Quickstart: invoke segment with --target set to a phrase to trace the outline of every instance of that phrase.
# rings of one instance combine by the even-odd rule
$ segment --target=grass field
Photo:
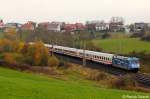
[[[122,38],[118,39],[120,38],[116,38],[114,39],[109,39],[99,40],[95,40],[93,41],[96,45],[97,46],[103,49],[104,51],[109,52],[121,53],[121,54],[123,53],[124,54],[134,51],[138,52],[141,51],[147,51],[145,52],[150,53],[150,42],[142,41],[140,39],[136,38]]]
[[[107,89],[99,88],[95,86],[91,83],[86,82],[82,81],[58,80],[59,79],[50,78],[42,76],[24,73],[19,72],[11,70],[0,68],[0,99],[122,99],[122,96],[125,95],[142,95],[146,96],[150,95],[150,94],[139,93],[135,92],[123,91],[111,89]]]

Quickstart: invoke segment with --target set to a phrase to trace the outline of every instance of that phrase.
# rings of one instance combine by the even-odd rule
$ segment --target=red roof
[[[23,31],[24,30],[34,30],[34,25],[30,22],[26,23],[22,26]]]
[[[70,32],[76,30],[76,25],[74,24],[65,24],[64,29],[68,32]]]

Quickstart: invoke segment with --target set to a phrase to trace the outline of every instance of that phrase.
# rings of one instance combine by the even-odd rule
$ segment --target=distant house
[[[62,22],[52,22],[48,24],[47,29],[48,31],[59,32],[60,32],[63,24]]]
[[[140,32],[141,30],[145,30],[147,26],[145,23],[135,23],[134,26],[134,32]]]
[[[112,17],[110,21],[109,27],[111,32],[121,32],[125,30],[124,23],[124,21],[122,17]]]
[[[96,23],[96,31],[108,31],[109,29],[109,23],[101,22],[100,23]]]
[[[117,32],[124,31],[125,27],[124,29],[124,24],[119,22],[115,23],[111,23],[109,24],[110,30],[110,31],[115,32]]]
[[[42,28],[48,31],[59,32],[61,31],[64,23],[62,22],[42,22],[44,23],[39,23],[38,26],[40,28]]]
[[[15,29],[17,31],[21,28],[22,24],[16,23],[6,23],[4,26],[4,31],[6,32],[10,30],[11,29]]]
[[[81,23],[75,23],[76,29],[76,31],[84,31],[85,29],[85,25],[84,25]]]
[[[150,23],[147,23],[147,29],[150,33]]]
[[[109,23],[105,23],[102,19],[102,21],[88,21],[86,24],[86,29],[89,31],[109,31]]]
[[[91,31],[96,31],[96,24],[100,21],[87,21],[86,24],[86,30]]]
[[[36,23],[30,21],[22,25],[21,30],[26,30],[24,31],[28,30],[32,30],[31,31],[35,30],[36,26]]]
[[[77,28],[75,24],[65,24],[64,27],[65,32],[73,32],[77,30]]]
[[[48,28],[48,24],[49,26],[50,22],[43,22],[38,24],[38,28],[44,29],[47,30]]]

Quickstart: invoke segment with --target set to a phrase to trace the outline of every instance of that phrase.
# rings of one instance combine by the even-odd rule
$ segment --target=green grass
[[[90,83],[86,83],[82,82],[81,83],[77,83],[77,81],[71,81],[65,80],[67,81],[55,79],[37,75],[24,73],[19,72],[11,70],[0,68],[0,99],[122,99],[122,95],[150,95],[150,94],[139,93],[135,92],[123,91],[111,89],[107,89],[99,88]]]
[[[117,38],[113,38],[115,39],[109,39],[99,40],[95,40],[93,41],[96,45],[97,46],[103,49],[104,51],[109,52],[113,52],[117,53],[126,54],[133,51],[139,52],[142,51],[147,51],[145,52],[150,53],[150,42],[142,41],[138,38],[119,38],[121,39]]]

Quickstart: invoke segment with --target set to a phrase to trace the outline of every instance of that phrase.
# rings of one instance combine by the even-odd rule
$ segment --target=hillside
[[[0,99],[121,99],[123,95],[149,95],[147,94],[132,92],[124,91],[109,89],[111,90],[99,88],[95,86],[92,85],[94,84],[84,81],[79,81],[61,80],[46,77],[42,76],[24,73],[19,72],[11,70],[0,68]]]
[[[150,53],[150,42],[142,41],[140,39],[136,38],[119,38],[121,39],[117,38],[110,38],[112,39],[97,40],[92,41],[97,45],[95,46],[97,46],[103,49],[104,51],[109,52],[121,53],[126,54],[133,51],[139,52],[142,51],[147,51],[145,52]]]

